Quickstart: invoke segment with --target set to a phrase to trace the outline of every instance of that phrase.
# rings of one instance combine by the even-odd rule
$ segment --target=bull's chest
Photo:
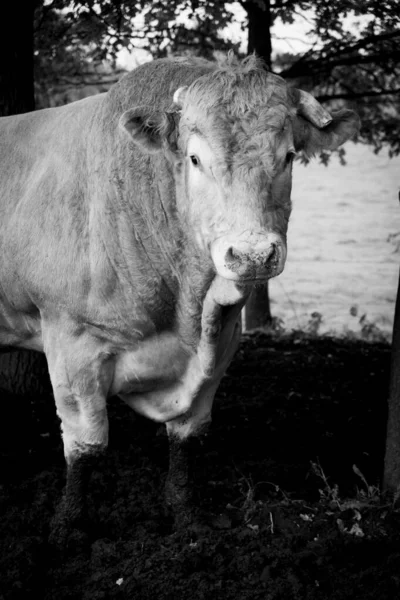
[[[166,332],[161,334],[149,337],[139,341],[134,349],[120,351],[116,357],[113,382],[111,388],[111,394],[119,394],[140,393],[163,388],[177,381],[184,373],[187,367],[191,352],[182,342],[177,334]]]
[[[195,406],[203,406],[211,400],[220,381],[236,349],[240,333],[237,315],[224,328],[217,340],[214,336],[207,339],[207,334],[200,337],[197,347],[189,350],[176,336],[168,335],[143,343],[141,348],[136,351],[128,352],[119,356],[116,362],[111,393],[120,395],[134,410],[147,417],[160,422],[167,422],[193,412]]]
[[[213,284],[206,296],[201,317],[201,331],[195,343],[190,346],[186,345],[181,336],[172,332],[164,333],[141,341],[135,349],[120,353],[116,358],[111,393],[120,395],[133,409],[147,417],[157,421],[166,422],[188,413],[196,405],[204,404],[205,399],[212,397],[237,347],[240,334],[240,311],[243,299],[240,295],[235,303],[224,307],[218,300],[226,300],[222,293],[217,295],[219,287]]]

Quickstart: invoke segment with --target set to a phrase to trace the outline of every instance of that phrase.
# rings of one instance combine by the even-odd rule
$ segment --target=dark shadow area
[[[50,397],[28,400],[3,394],[0,448],[1,471],[0,500],[0,600],[39,598],[43,600],[92,599],[248,599],[391,599],[400,595],[400,515],[380,504],[378,490],[383,460],[390,354],[388,345],[294,335],[277,339],[263,334],[247,335],[217,393],[211,434],[196,445],[196,495],[203,508],[220,517],[216,527],[199,538],[175,534],[163,506],[163,488],[168,462],[168,444],[163,427],[137,416],[117,398],[109,401],[110,448],[92,476],[90,506],[91,532],[87,546],[69,549],[61,559],[47,544],[50,521],[64,482],[64,466],[58,420]],[[312,463],[317,463],[327,479],[317,475]],[[352,469],[355,464],[367,483]]]

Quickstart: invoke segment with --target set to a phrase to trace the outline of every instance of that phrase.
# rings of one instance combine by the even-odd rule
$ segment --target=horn
[[[173,96],[173,102],[179,106],[182,107],[184,102],[187,90],[187,86],[183,86],[178,88],[175,92]]]
[[[332,122],[333,118],[312,95],[302,90],[295,89],[298,94],[297,106],[299,114],[307,119],[314,125],[319,128],[324,128]]]

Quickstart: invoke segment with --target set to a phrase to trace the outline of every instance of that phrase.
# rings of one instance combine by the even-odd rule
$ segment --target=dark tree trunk
[[[269,0],[254,0],[241,3],[247,13],[248,19],[248,53],[256,52],[258,56],[263,58],[268,68],[271,69],[271,55],[272,51],[271,36],[270,30],[273,22],[271,13]]]
[[[383,486],[386,491],[393,495],[397,503],[400,503],[400,278],[399,278],[394,321],[392,346],[390,384],[389,393],[389,408],[387,429],[385,463],[384,468]]]
[[[3,3],[1,10],[0,29],[0,117],[34,110],[34,78],[33,69],[34,41],[33,34],[35,1],[14,0]],[[49,392],[49,379],[45,357],[37,353],[26,350],[0,354],[0,388],[18,396],[28,395],[32,396]]]
[[[270,310],[270,305],[268,285],[267,283],[262,287],[253,289],[253,290],[245,306],[245,330],[248,330],[269,325],[271,322],[272,318]]]
[[[270,29],[272,24],[272,19],[269,0],[254,0],[241,3],[248,15],[248,53],[256,52],[257,55],[263,58],[268,68],[271,69],[271,54],[272,50]],[[254,289],[245,307],[245,329],[247,330],[267,325],[271,323],[271,317],[268,284],[262,287]]]
[[[0,115],[10,115],[34,110],[34,86],[33,63],[34,50],[33,43],[34,10],[35,4],[34,0],[27,2],[23,0],[13,0],[8,2],[4,2],[1,9],[0,30]]]

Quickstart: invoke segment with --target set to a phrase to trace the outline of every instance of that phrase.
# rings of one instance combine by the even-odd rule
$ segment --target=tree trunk
[[[272,19],[269,0],[254,0],[245,2],[242,4],[247,13],[248,19],[248,53],[254,52],[264,60],[268,69],[271,69],[271,55],[272,49],[270,29],[272,24]],[[244,322],[246,330],[271,324],[271,317],[268,285],[267,283],[262,287],[254,289],[245,307],[245,317]]]
[[[245,318],[244,321],[244,327],[246,331],[259,327],[267,326],[271,324],[272,318],[270,308],[269,292],[267,282],[262,287],[253,289],[248,301],[246,303],[244,311]]]
[[[383,485],[384,489],[393,495],[396,502],[400,503],[400,278],[397,292],[393,332],[389,397],[389,407],[387,428],[386,447],[384,470]]]
[[[270,30],[273,22],[271,13],[269,0],[255,0],[245,2],[242,4],[247,13],[248,19],[248,54],[255,52],[265,61],[268,69],[271,69],[271,55],[272,51],[271,36]]]
[[[14,0],[4,3],[1,10],[0,29],[0,117],[34,110],[34,81],[33,66],[34,44],[33,31],[35,1],[27,2],[23,0]],[[48,394],[50,384],[45,357],[35,352],[25,350],[0,354],[0,388],[18,396],[29,395]]]
[[[13,0],[3,3],[1,11],[0,28],[0,115],[10,115],[34,110],[34,85],[33,64],[34,46],[33,48],[34,1],[26,2],[22,0]]]

